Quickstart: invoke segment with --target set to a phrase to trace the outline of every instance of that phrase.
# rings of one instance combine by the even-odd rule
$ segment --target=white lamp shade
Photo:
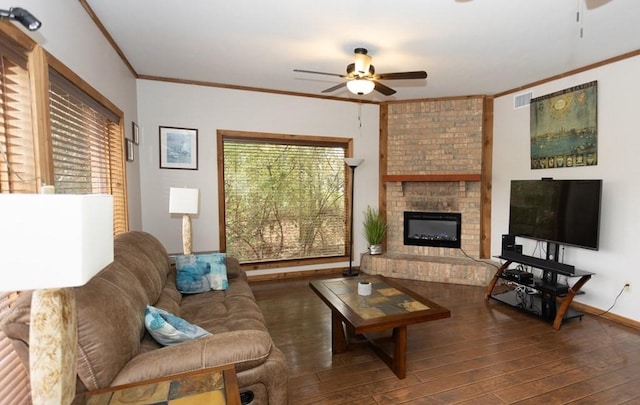
[[[356,167],[363,163],[364,159],[360,158],[344,158],[344,162],[350,167]]]
[[[355,94],[361,95],[365,95],[371,93],[375,87],[375,83],[373,81],[364,79],[354,79],[356,80],[351,80],[347,82],[347,87],[349,91]]]
[[[2,229],[0,236],[0,291],[15,291],[37,289],[70,287],[83,285],[101,270],[113,261],[113,198],[109,195],[13,194],[0,194],[0,222]]]
[[[170,187],[169,212],[177,214],[197,214],[198,212],[199,189],[189,188],[178,188]]]

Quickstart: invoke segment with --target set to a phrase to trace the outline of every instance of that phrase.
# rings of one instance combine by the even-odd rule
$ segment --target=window
[[[242,263],[247,263],[326,258],[344,258],[347,247],[347,200],[345,194],[345,167],[343,159],[349,153],[350,139],[245,133],[232,131],[219,131],[219,150],[222,155],[222,179],[224,199],[221,203],[224,214],[224,233],[221,237],[221,244],[228,254],[238,257]]]

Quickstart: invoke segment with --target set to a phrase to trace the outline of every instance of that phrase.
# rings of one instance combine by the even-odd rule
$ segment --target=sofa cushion
[[[165,346],[180,343],[201,337],[210,335],[210,333],[196,325],[191,324],[183,319],[163,310],[148,305],[145,311],[145,327],[154,339],[159,343]]]
[[[177,316],[181,316],[181,310],[180,306],[182,301],[182,294],[176,289],[176,272],[174,269],[168,276],[166,285],[165,285],[159,298],[153,305],[158,308],[162,309]]]
[[[254,330],[267,331],[266,323],[249,285],[246,281],[239,277],[229,280],[229,288],[224,291],[210,291],[205,293],[183,296],[181,307],[181,317],[192,323],[196,324],[215,334],[229,331],[246,330]]]

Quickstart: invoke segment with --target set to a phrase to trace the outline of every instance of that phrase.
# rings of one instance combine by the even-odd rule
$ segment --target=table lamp
[[[190,214],[197,214],[198,210],[199,190],[192,188],[178,188],[170,187],[169,212],[172,214],[183,214],[182,232],[183,246],[183,254],[188,255],[192,254],[192,235]]]
[[[102,269],[113,261],[113,200],[111,195],[0,194],[0,222],[3,228],[0,244],[0,288],[4,291],[35,290],[32,295],[29,338],[29,368],[32,402],[36,404],[69,404],[74,400],[76,386],[77,318],[74,293],[71,287],[83,285]]]

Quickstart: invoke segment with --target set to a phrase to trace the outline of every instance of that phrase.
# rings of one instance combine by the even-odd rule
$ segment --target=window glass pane
[[[340,146],[292,144],[281,144],[224,140],[224,176],[226,243],[227,253],[237,257],[243,262],[254,262],[342,256],[346,250],[346,238],[345,175],[344,166],[345,148]]]

